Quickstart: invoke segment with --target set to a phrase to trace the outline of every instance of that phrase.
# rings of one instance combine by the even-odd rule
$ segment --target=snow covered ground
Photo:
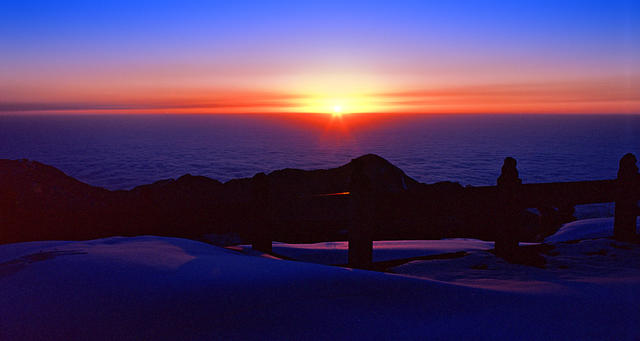
[[[545,243],[553,243],[584,239],[590,239],[610,237],[613,236],[613,218],[594,218],[592,219],[587,219],[575,221],[564,225],[560,230],[553,235],[546,238]],[[640,216],[637,219],[637,226],[640,227]],[[637,228],[635,232],[639,232]]]
[[[412,257],[424,246],[430,253],[466,250],[467,254],[459,258],[411,262],[393,268],[394,274],[357,270],[253,256],[191,240],[146,236],[130,238],[117,237],[83,242],[38,242],[1,245],[0,253],[0,340],[27,339],[71,340],[76,339],[164,339],[168,340],[237,339],[460,339],[584,340],[593,339],[637,340],[640,336],[640,247],[636,244],[615,242],[609,239],[597,239],[553,244],[546,253],[547,265],[544,269],[506,263],[485,250],[491,246],[485,242],[469,240],[407,242],[377,242],[379,260]],[[276,252],[291,252],[290,256],[311,257],[307,247],[289,247],[274,245]]]
[[[475,239],[445,239],[441,240],[409,240],[387,241],[374,241],[373,258],[374,262],[417,257],[475,250],[488,250],[494,248],[494,243]],[[292,244],[276,242],[272,243],[273,253],[285,257],[308,262],[332,265],[343,265],[348,263],[348,243],[344,241],[306,244]],[[242,245],[233,249],[240,250],[245,253],[250,253],[251,245]]]

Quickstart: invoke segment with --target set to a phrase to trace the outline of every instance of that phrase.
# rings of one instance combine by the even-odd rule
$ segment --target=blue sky
[[[408,91],[461,86],[582,82],[586,84],[607,83],[637,87],[636,81],[640,71],[640,1],[252,1],[5,1],[0,4],[0,72],[0,90],[6,90],[2,102],[51,102],[59,98],[65,101],[108,101],[106,93],[116,99],[132,92],[144,97],[153,85],[172,83],[182,93],[194,88],[198,93],[224,93],[224,89],[251,92],[321,93],[345,83],[344,96],[353,96],[359,87],[363,93]],[[53,78],[76,93],[61,94],[54,84]],[[110,88],[89,90],[97,85]]]

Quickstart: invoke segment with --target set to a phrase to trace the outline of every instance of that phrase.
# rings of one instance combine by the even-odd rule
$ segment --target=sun
[[[334,96],[318,94],[312,95],[303,95],[300,99],[296,99],[296,101],[289,111],[299,113],[305,113],[324,114],[329,117],[338,118],[355,114],[380,112],[384,110],[380,100],[370,96],[360,96],[356,95],[350,96]]]
[[[333,116],[341,116],[342,114],[342,106],[340,105],[334,105],[333,108]]]

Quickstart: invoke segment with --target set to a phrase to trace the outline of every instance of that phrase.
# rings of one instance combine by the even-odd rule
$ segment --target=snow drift
[[[145,236],[132,238],[119,237],[82,242],[36,242],[0,245],[0,339],[48,339],[59,340],[82,339],[187,339],[462,339],[633,339],[639,336],[637,325],[639,318],[638,267],[631,266],[623,281],[600,281],[597,277],[587,281],[567,281],[561,289],[537,290],[498,290],[465,284],[250,256],[191,240]]]
[[[580,220],[565,224],[555,234],[545,238],[545,242],[550,243],[564,242],[583,239],[607,238],[613,236],[613,230],[614,218],[595,218],[589,219]],[[640,216],[637,219],[637,225],[640,226]]]

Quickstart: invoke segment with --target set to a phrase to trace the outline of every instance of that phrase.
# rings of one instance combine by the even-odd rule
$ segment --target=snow
[[[485,340],[508,339],[635,340],[640,336],[639,252],[637,245],[601,240],[559,245],[550,272],[501,262],[485,251],[482,242],[470,240],[443,241],[440,252],[453,250],[455,244],[469,250],[469,256],[454,259],[414,262],[393,269],[406,275],[398,275],[257,257],[195,241],[175,238],[146,236],[128,238],[118,237],[82,242],[40,242],[0,245],[0,339],[96,340],[127,339],[189,340],[198,339],[469,339]],[[382,249],[411,249],[406,242],[383,242]],[[425,272],[426,263],[436,264]],[[416,242],[415,250],[426,243]]]
[[[427,240],[373,241],[373,261],[377,262],[397,259],[418,257],[474,250],[488,250],[494,247],[493,242],[470,239],[457,238],[453,239]],[[273,253],[289,258],[309,262],[331,265],[343,265],[348,263],[348,242],[344,241],[330,242],[304,244],[293,244],[276,242],[272,244]],[[242,245],[238,248],[245,253],[251,253],[249,245]]]
[[[580,220],[565,224],[560,230],[553,235],[546,238],[545,243],[554,243],[585,239],[605,238],[613,236],[613,230],[614,218],[594,218],[592,219],[588,219]],[[638,217],[637,223],[640,227],[640,217]]]
[[[574,291],[573,282],[601,282],[620,281],[625,279],[640,282],[640,248],[634,244],[619,242],[608,239],[591,239],[568,243],[554,244],[549,251],[542,253],[547,262],[544,268],[540,268],[509,263],[488,252],[483,251],[471,252],[464,257],[453,259],[439,259],[427,261],[412,261],[391,269],[392,273],[404,274],[471,286],[503,291],[529,292],[533,291],[562,292]]]

